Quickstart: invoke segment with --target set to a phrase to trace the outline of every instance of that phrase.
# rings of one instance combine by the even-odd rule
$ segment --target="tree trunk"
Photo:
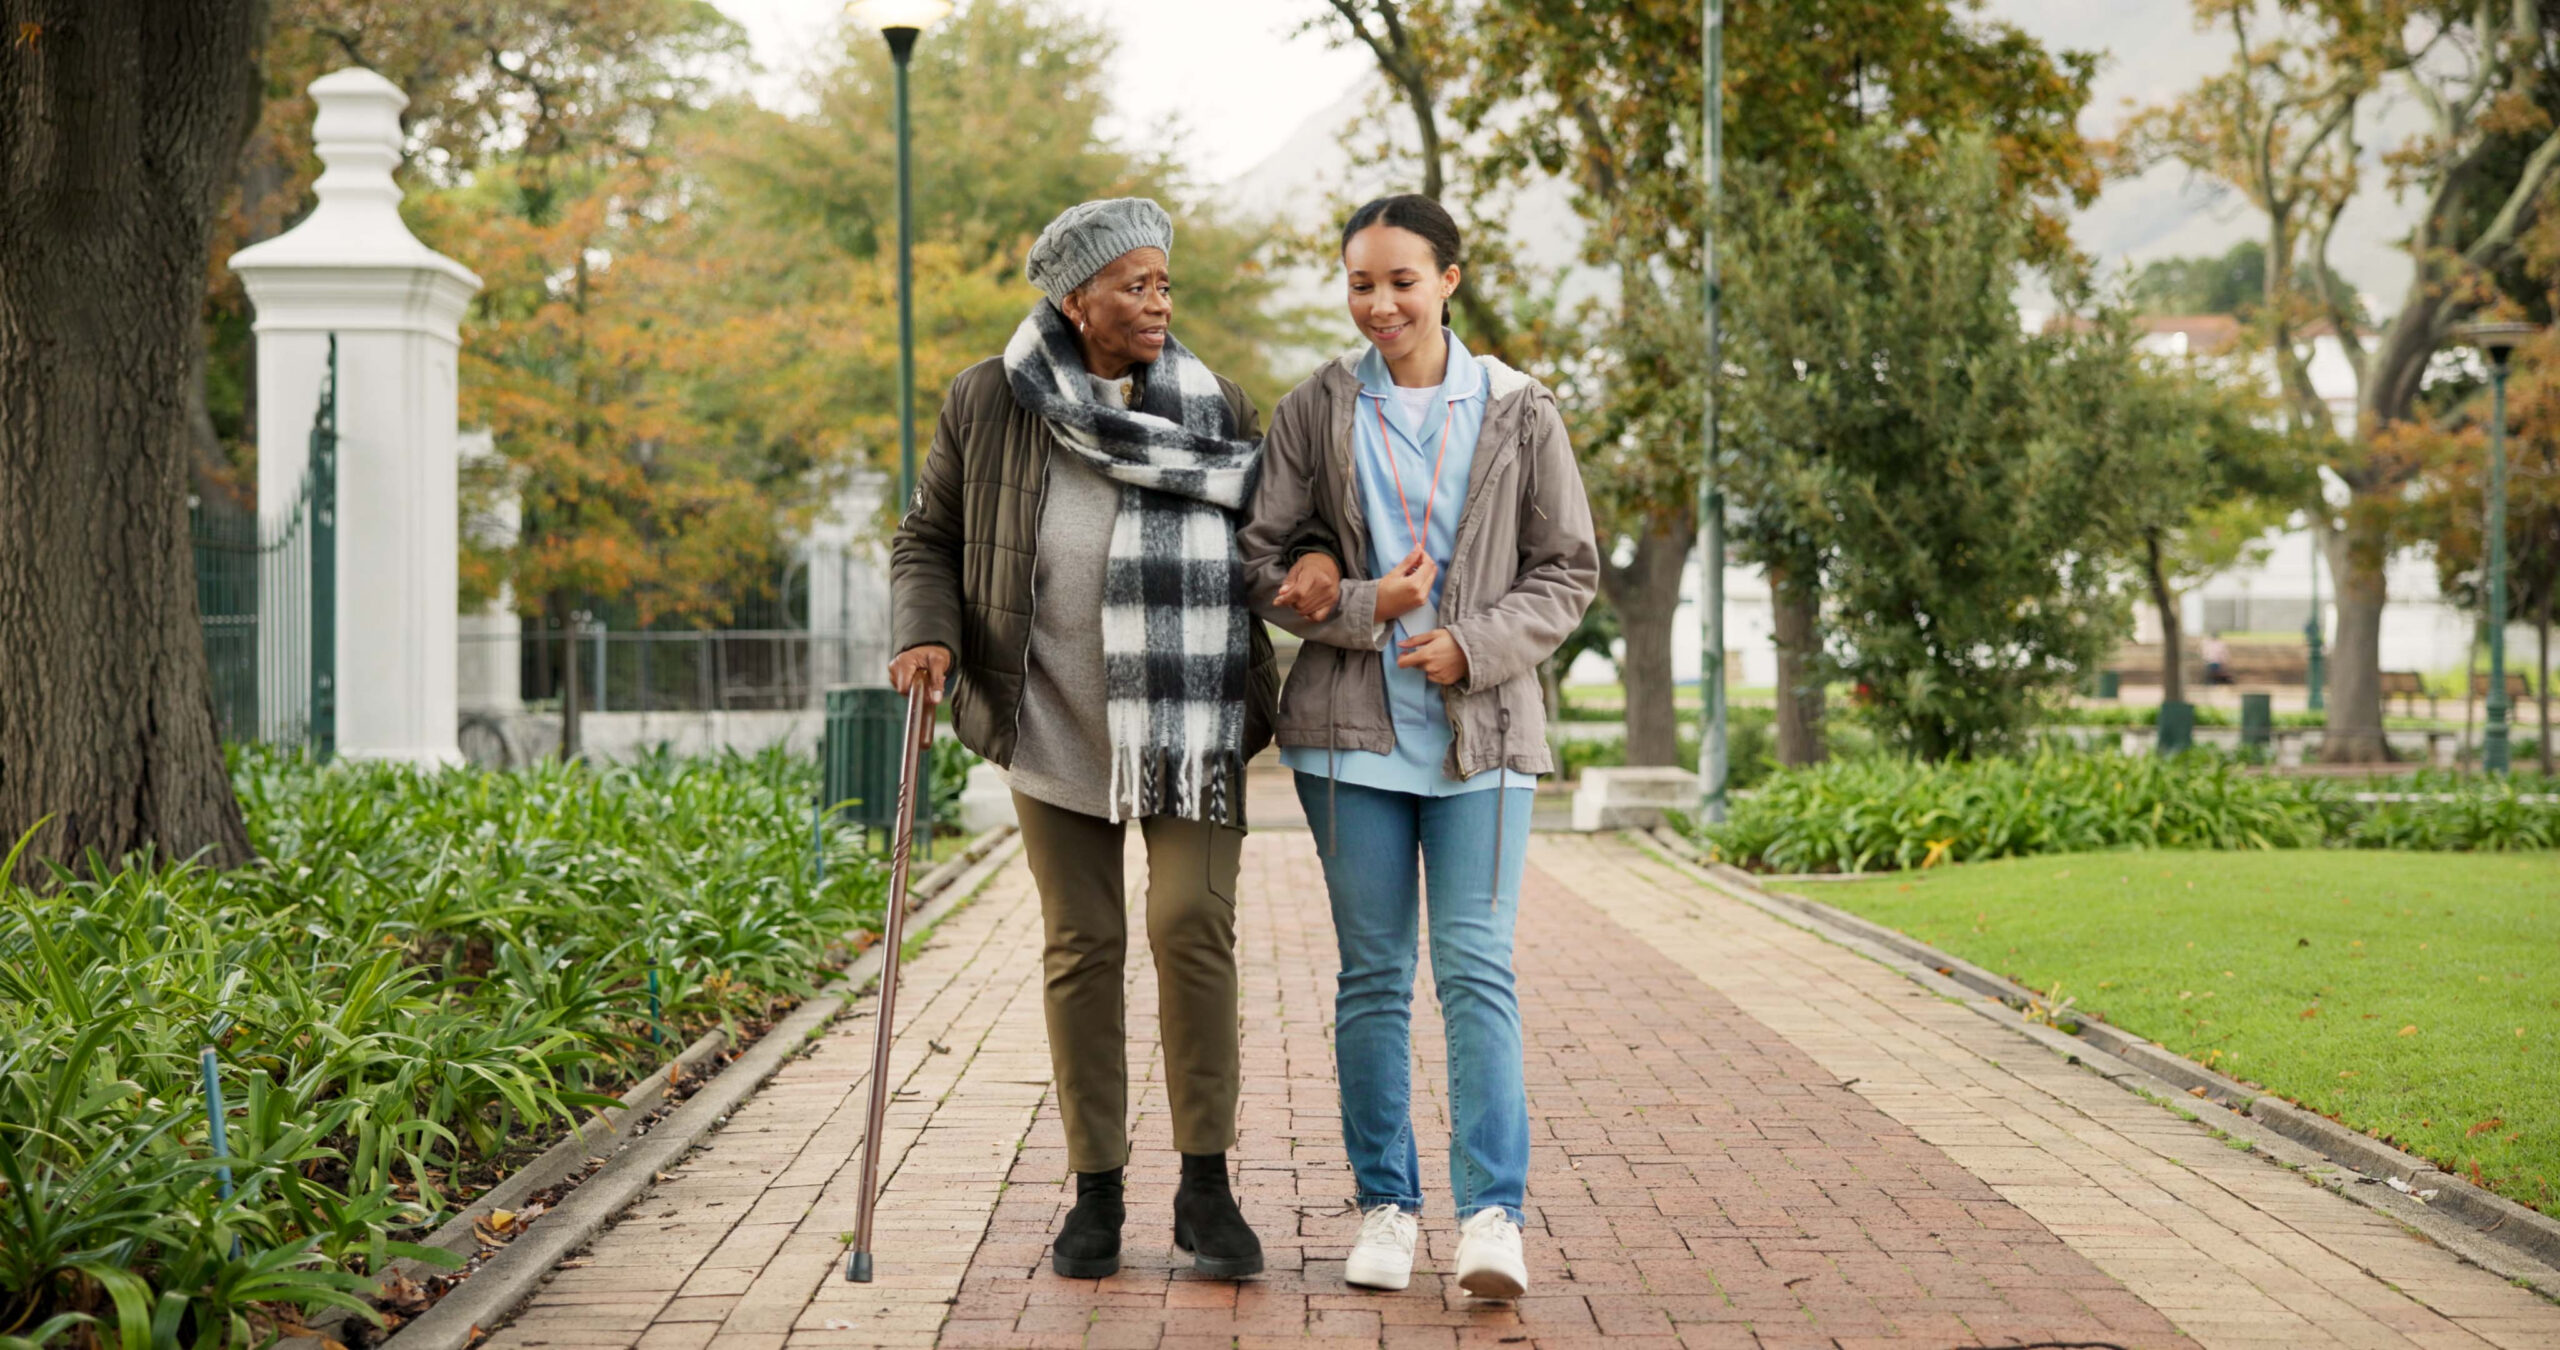
[[[558,755],[564,762],[577,760],[582,749],[580,672],[576,646],[578,615],[570,606],[566,593],[556,591],[549,597],[546,609],[560,627],[561,660],[562,719]]]
[[[1680,762],[1672,647],[1682,577],[1695,532],[1685,523],[1669,527],[1656,525],[1641,536],[1629,565],[1604,567],[1603,583],[1620,619],[1625,655],[1618,665],[1625,686],[1627,763],[1632,766],[1676,766]]]
[[[1800,565],[1772,565],[1765,570],[1772,594],[1774,638],[1777,660],[1775,733],[1778,762],[1788,766],[1812,765],[1828,759],[1825,733],[1826,693],[1820,670],[1819,587],[1813,568]]]
[[[2160,542],[2156,531],[2146,535],[2147,578],[2161,622],[2164,648],[2161,673],[2164,702],[2186,702],[2183,673],[2183,638],[2179,610],[2168,584]]]
[[[2473,732],[2479,685],[2478,670],[2480,648],[2476,628],[2472,639],[2466,643],[2466,660],[2464,689],[2464,727],[2457,767],[2467,766],[2473,762]]]
[[[2551,719],[2550,660],[2550,638],[2553,616],[2553,588],[2546,582],[2537,615],[2537,673],[2535,685],[2538,705],[2538,758],[2541,771],[2546,777],[2555,773],[2555,750]]]
[[[255,106],[264,0],[13,0],[0,7],[0,691],[0,834],[11,842],[47,818],[30,847],[35,858],[75,863],[92,855],[111,863],[140,849],[227,865],[247,859],[249,846],[220,752],[196,600],[186,498],[196,454],[190,392],[201,384],[200,317],[213,220]]]
[[[2324,541],[2336,586],[2336,634],[2329,662],[2326,719],[2321,758],[2326,763],[2381,763],[2391,758],[2383,733],[2379,638],[2386,595],[2384,566],[2389,543],[2387,529],[2378,512],[2364,502],[2352,505],[2344,530],[2328,533]]]

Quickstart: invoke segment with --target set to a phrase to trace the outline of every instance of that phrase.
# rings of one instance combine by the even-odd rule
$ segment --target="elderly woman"
[[[1258,412],[1237,386],[1213,373],[1172,337],[1171,218],[1153,200],[1084,202],[1053,220],[1029,252],[1028,277],[1043,294],[1000,358],[975,364],[954,380],[892,557],[896,613],[891,683],[903,692],[920,678],[939,694],[956,663],[952,716],[962,743],[1007,770],[1043,912],[1046,1021],[1077,1199],[1053,1246],[1053,1269],[1070,1278],[1106,1277],[1118,1270],[1127,1138],[1123,830],[1136,819],[1148,850],[1147,930],[1159,979],[1159,1010],[1173,1138],[1182,1159],[1173,1235],[1201,1273],[1233,1279],[1262,1271],[1263,1254],[1229,1187],[1240,1079],[1234,925],[1246,761],[1268,743],[1278,684],[1268,635],[1246,607],[1235,529],[1259,470]]]

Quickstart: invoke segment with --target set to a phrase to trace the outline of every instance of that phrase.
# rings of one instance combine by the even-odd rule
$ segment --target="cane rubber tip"
[[[870,1252],[855,1252],[850,1255],[846,1269],[846,1278],[849,1282],[868,1283],[873,1280],[873,1258]]]

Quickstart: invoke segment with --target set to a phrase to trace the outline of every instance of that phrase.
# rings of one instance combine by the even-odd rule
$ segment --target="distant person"
[[[1445,325],[1446,306],[1461,280],[1461,235],[1446,211],[1425,196],[1395,196],[1364,205],[1343,229],[1341,255],[1350,317],[1367,344],[1320,369],[1276,407],[1252,518],[1240,536],[1259,613],[1306,639],[1283,692],[1277,734],[1321,853],[1340,955],[1335,1034],[1344,1140],[1362,1219],[1344,1274],[1350,1284],[1397,1290],[1409,1283],[1423,1196],[1411,1111],[1411,1009],[1425,877],[1434,974],[1447,1033],[1457,1283],[1477,1298],[1516,1298],[1528,1287],[1521,1235],[1530,1143],[1512,941],[1536,776],[1551,770],[1537,669],[1576,627],[1595,592],[1599,562],[1587,498],[1554,396],[1535,379],[1467,349]],[[1318,591],[1284,570],[1291,541],[1313,525],[1338,542],[1345,578]]]
[[[2210,686],[2226,686],[2234,683],[2228,671],[2229,649],[2227,642],[2217,633],[2207,635],[2202,644],[2202,652],[2206,673],[2206,683]]]
[[[1159,983],[1159,1019],[1173,1141],[1182,1158],[1172,1232],[1201,1274],[1235,1279],[1262,1271],[1264,1255],[1232,1192],[1227,1154],[1236,1142],[1240,1071],[1235,920],[1247,761],[1270,742],[1278,679],[1269,635],[1248,609],[1235,532],[1262,458],[1256,409],[1237,385],[1214,374],[1172,336],[1171,219],[1155,201],[1127,199],[1081,203],[1049,224],[1028,253],[1028,278],[1043,293],[1004,351],[955,378],[892,553],[896,611],[892,686],[940,690],[956,666],[952,718],[962,743],[1007,771],[1044,922],[1044,1010],[1076,1201],[1052,1247],[1052,1269],[1069,1278],[1103,1278],[1119,1270],[1129,1141],[1124,982],[1127,942],[1123,865],[1125,825],[1138,821],[1148,853],[1147,926]],[[1306,572],[1331,574],[1332,559],[1315,555]]]

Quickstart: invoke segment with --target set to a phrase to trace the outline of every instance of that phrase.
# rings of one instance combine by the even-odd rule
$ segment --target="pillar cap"
[[[326,169],[314,186],[320,202],[308,218],[287,233],[234,253],[229,264],[249,286],[254,304],[266,277],[299,269],[397,269],[429,274],[461,288],[464,298],[480,289],[480,280],[469,268],[427,247],[413,235],[398,214],[402,194],[392,175],[401,161],[403,138],[398,115],[408,100],[396,85],[373,71],[351,67],[321,77],[308,86],[318,109],[314,127],[315,148]]]

